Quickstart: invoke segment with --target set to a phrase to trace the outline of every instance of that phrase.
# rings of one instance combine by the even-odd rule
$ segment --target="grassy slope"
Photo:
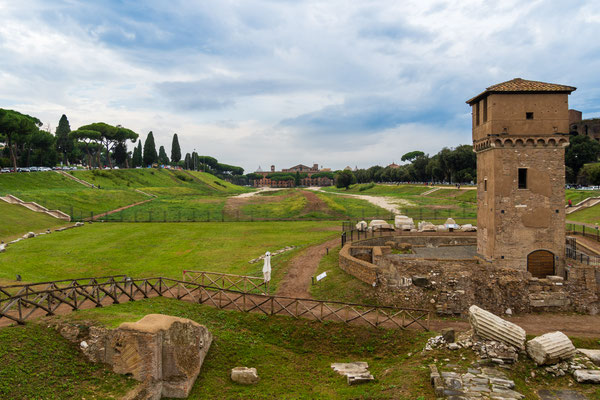
[[[595,205],[595,206],[583,209],[567,215],[566,218],[568,220],[587,223],[594,224],[600,224],[600,205]]]
[[[420,350],[430,334],[411,331],[405,332],[347,326],[335,323],[324,324],[312,321],[282,317],[268,317],[259,315],[219,310],[207,306],[164,299],[154,299],[100,309],[80,311],[69,316],[80,319],[95,319],[113,327],[126,320],[135,320],[148,313],[162,313],[193,319],[208,327],[215,337],[189,399],[296,399],[300,398],[313,399],[383,398],[414,399],[421,395],[428,399],[434,399],[427,377],[428,371],[422,367],[421,360],[411,359],[406,354]],[[366,361],[378,381],[366,385],[348,386],[344,377],[332,371],[331,362]],[[229,370],[236,366],[249,366],[257,368],[261,381],[255,385],[238,385],[229,380]]]
[[[0,399],[104,399],[120,397],[138,383],[126,376],[114,374],[107,365],[89,363],[74,346],[53,330],[37,324],[29,324],[25,326],[17,326],[0,329]]]
[[[0,231],[0,239],[6,242],[24,234],[25,233],[31,231],[37,232],[43,230],[60,226],[65,224],[65,221],[54,218],[42,213],[37,213],[18,205],[15,205],[0,201]]]
[[[162,276],[181,278],[183,269],[206,270],[257,276],[261,276],[262,263],[248,264],[249,260],[256,258],[268,250],[273,251],[289,245],[304,247],[314,243],[319,243],[339,234],[328,229],[339,225],[334,222],[257,222],[253,223],[188,223],[144,224],[95,223],[84,227],[24,241],[13,245],[0,259],[0,278],[13,278],[17,272],[27,281],[38,281],[117,274],[126,274],[137,277]],[[282,278],[287,260],[295,254],[297,250],[273,257],[273,279],[275,284]]]
[[[134,321],[149,313],[160,313],[193,319],[206,326],[215,337],[188,399],[365,399],[434,400],[435,396],[429,380],[428,364],[437,364],[440,369],[447,364],[458,365],[464,372],[477,357],[469,350],[450,351],[446,350],[421,351],[428,337],[434,334],[411,330],[405,331],[346,326],[338,323],[323,323],[280,316],[273,317],[215,309],[209,306],[161,298],[156,298],[101,308],[79,311],[60,318],[74,321],[90,319],[113,329],[124,321]],[[120,395],[132,382],[126,378],[116,376],[100,366],[85,363],[74,347],[41,325],[31,325],[24,327],[0,328],[0,361],[4,367],[0,370],[0,393],[5,398],[93,398],[92,389],[98,398]],[[592,399],[600,399],[600,389],[590,385],[577,385],[570,376],[553,378],[525,357],[520,357],[517,366],[505,371],[528,400],[537,398],[535,390],[574,387]],[[348,386],[345,378],[331,371],[331,362],[366,361],[376,381],[364,385]],[[236,366],[256,367],[261,380],[255,385],[234,384],[229,377],[230,369]],[[591,348],[600,347],[596,341],[572,339],[576,345]],[[535,370],[535,378],[531,378],[530,370]]]
[[[324,256],[321,260],[316,275],[326,272],[327,276],[316,284],[310,287],[310,293],[313,298],[323,300],[338,301],[354,303],[371,304],[376,304],[373,288],[369,285],[348,274],[340,269],[338,264],[340,247],[339,246],[329,250],[329,254]]]

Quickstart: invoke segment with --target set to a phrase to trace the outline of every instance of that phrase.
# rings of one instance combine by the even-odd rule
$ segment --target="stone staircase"
[[[55,172],[60,174],[77,182],[87,187],[94,188],[96,187],[92,184],[82,179],[76,177],[64,171],[59,170],[55,170]]]
[[[421,196],[426,196],[441,189],[440,187],[435,187],[421,194]]]
[[[34,202],[25,202],[18,198],[10,194],[0,198],[2,200],[10,204],[15,204],[20,205],[32,211],[44,213],[55,218],[70,222],[72,218],[67,214],[59,210],[50,210]]]
[[[567,215],[580,210],[594,206],[598,204],[600,204],[600,197],[591,197],[583,200],[570,208],[567,204],[565,207],[566,207],[566,213]]]

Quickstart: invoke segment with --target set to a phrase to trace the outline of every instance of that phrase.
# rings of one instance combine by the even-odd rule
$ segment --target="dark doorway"
[[[555,270],[554,255],[552,252],[545,250],[538,250],[534,251],[527,256],[527,270],[531,273],[533,277],[540,278],[542,279],[549,275],[555,275]]]

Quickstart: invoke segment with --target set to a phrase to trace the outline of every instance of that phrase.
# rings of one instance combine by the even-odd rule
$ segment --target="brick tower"
[[[466,102],[472,107],[472,133],[474,150],[477,154],[477,197],[478,253],[481,258],[496,265],[528,270],[535,277],[544,277],[548,275],[564,275],[565,239],[565,167],[564,162],[565,148],[569,142],[568,96],[576,87],[520,79],[516,78],[487,88],[484,92]]]

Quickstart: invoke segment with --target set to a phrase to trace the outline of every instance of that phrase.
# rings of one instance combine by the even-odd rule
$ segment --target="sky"
[[[585,118],[600,117],[600,9],[594,1],[440,0],[402,0],[320,1],[282,0],[154,1],[0,0],[0,106],[38,117],[54,132],[62,113],[67,115],[72,129],[94,122],[120,124],[139,133],[142,140],[153,130],[157,146],[164,145],[169,155],[173,133],[177,132],[183,153],[195,151],[202,155],[211,155],[223,163],[242,166],[248,172],[275,165],[278,170],[302,163],[335,169],[399,163],[404,153],[418,149],[432,155],[442,148],[472,143],[470,109],[464,102],[493,84],[519,78],[577,86],[568,105],[583,112]]]

